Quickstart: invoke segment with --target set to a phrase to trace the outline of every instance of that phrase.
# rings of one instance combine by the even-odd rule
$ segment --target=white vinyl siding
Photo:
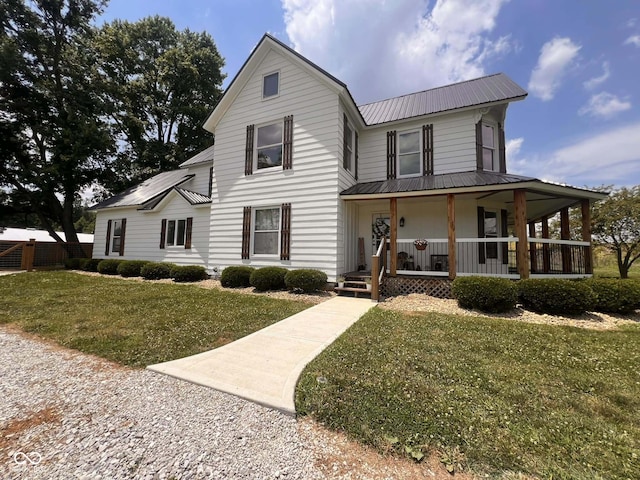
[[[385,180],[387,171],[386,162],[387,140],[386,133],[391,130],[395,130],[399,133],[415,130],[420,130],[424,124],[433,124],[434,154],[434,174],[452,173],[476,170],[476,144],[474,111],[445,114],[389,125],[383,125],[367,129],[360,133],[359,140],[359,182],[365,182]]]
[[[323,270],[331,279],[336,276],[338,251],[338,171],[342,169],[342,123],[338,95],[314,74],[291,59],[272,50],[255,70],[216,127],[213,199],[211,210],[210,249],[210,269],[242,264],[257,266],[275,265],[290,268],[315,268]],[[291,239],[290,260],[281,261],[280,257],[241,259],[243,208],[249,206],[253,209],[279,205],[291,202]],[[267,124],[293,114],[293,139],[292,170],[266,169],[245,177],[243,163],[237,159],[243,158],[246,144],[246,126],[252,124],[259,126]],[[261,101],[262,81],[263,75],[275,71],[280,71],[280,95],[265,102]]]

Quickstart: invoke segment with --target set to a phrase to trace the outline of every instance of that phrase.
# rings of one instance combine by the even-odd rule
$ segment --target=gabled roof
[[[358,107],[367,125],[373,125],[462,108],[477,106],[498,102],[520,100],[527,96],[527,92],[519,86],[503,73],[499,73],[480,78],[440,87],[363,105]]]
[[[182,170],[172,170],[174,171],[163,172],[151,178],[91,207],[90,210],[97,210],[109,208],[135,206],[141,205],[167,193],[174,187],[179,185],[194,177],[194,174],[189,174]]]
[[[214,147],[213,145],[195,155],[178,166],[182,168],[203,163],[209,163],[213,164],[214,154]]]
[[[231,105],[249,77],[271,48],[274,48],[294,59],[302,66],[306,68],[342,96],[355,115],[364,123],[353,99],[346,85],[341,81],[282,42],[269,34],[265,33],[226,89],[221,99],[203,125],[205,129],[213,133],[217,124],[227,110]]]
[[[145,211],[149,211],[153,210],[168,197],[170,193],[175,192],[192,205],[201,205],[211,203],[211,198],[205,195],[189,190],[175,186],[175,187],[169,189],[144,203],[138,210]]]

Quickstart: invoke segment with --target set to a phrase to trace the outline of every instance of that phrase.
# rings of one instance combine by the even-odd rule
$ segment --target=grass
[[[0,323],[12,323],[24,330],[55,341],[61,345],[106,358],[125,365],[140,367],[190,355],[211,349],[240,338],[309,307],[307,303],[205,289],[196,286],[137,282],[117,278],[86,276],[68,272],[53,271],[4,276],[0,277]]]
[[[442,461],[454,470],[460,466],[498,478],[513,478],[515,472],[547,479],[640,479],[640,326],[632,325],[613,331],[598,331],[569,327],[527,324],[505,319],[493,319],[434,314],[409,314],[373,309],[306,367],[298,384],[296,396],[297,410],[384,452],[393,451],[419,456],[430,451],[438,451]]]

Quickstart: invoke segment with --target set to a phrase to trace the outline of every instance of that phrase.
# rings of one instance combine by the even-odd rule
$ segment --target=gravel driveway
[[[145,478],[303,479],[325,478],[314,465],[314,460],[298,432],[293,418],[231,396],[148,371],[124,368],[102,360],[32,340],[2,327],[0,333],[0,478],[31,479],[116,479]],[[33,466],[24,455],[15,452],[25,452],[31,460],[40,462]]]

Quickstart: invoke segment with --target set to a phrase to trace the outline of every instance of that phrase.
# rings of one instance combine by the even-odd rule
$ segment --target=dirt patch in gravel
[[[411,294],[404,296],[390,297],[379,303],[380,308],[408,312],[431,312],[470,316],[477,316],[493,318],[505,318],[530,323],[571,326],[585,328],[603,330],[615,329],[624,324],[640,323],[640,313],[637,309],[634,314],[620,315],[590,312],[577,316],[558,316],[536,313],[519,307],[510,312],[502,314],[488,314],[475,310],[464,309],[459,307],[456,300],[436,298],[421,294]]]

